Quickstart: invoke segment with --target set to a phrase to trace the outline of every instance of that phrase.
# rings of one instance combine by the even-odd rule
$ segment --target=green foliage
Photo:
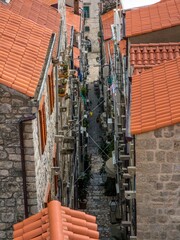
[[[104,161],[107,161],[111,156],[112,158],[112,152],[114,149],[114,141],[113,136],[109,136],[107,140],[109,141],[107,142],[108,141],[103,141],[100,146],[101,148],[99,151],[99,153],[102,157]]]
[[[90,179],[92,178],[92,173],[91,175],[90,171],[86,171],[88,172],[84,173],[84,175],[80,176],[78,180],[78,199],[81,201],[85,200],[88,193],[88,187],[90,183]]]
[[[82,126],[87,128],[89,126],[89,122],[87,118],[84,118],[83,121],[82,125],[84,125]]]
[[[87,95],[87,91],[86,87],[83,86],[81,89],[81,93],[83,97],[86,97]]]

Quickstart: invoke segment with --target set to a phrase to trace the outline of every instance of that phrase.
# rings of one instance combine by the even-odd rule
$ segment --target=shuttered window
[[[49,102],[50,110],[50,114],[52,114],[54,107],[54,81],[53,76],[53,72],[52,70],[51,75],[48,75],[48,79],[49,91]]]
[[[40,134],[41,150],[42,155],[43,153],[45,148],[47,135],[46,122],[46,118],[45,105],[45,101],[44,96],[43,96],[40,103],[39,110],[39,118],[40,130]]]

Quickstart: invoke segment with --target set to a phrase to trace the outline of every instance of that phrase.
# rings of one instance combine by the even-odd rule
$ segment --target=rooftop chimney
[[[74,0],[74,14],[75,14],[79,15],[79,0]]]

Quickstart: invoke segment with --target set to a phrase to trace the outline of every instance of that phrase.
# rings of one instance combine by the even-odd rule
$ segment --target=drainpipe
[[[32,115],[28,117],[23,117],[19,119],[18,123],[19,127],[20,144],[21,157],[22,173],[23,184],[23,188],[24,204],[25,218],[28,218],[28,204],[27,193],[27,189],[26,172],[25,158],[24,153],[24,148],[23,131],[23,123],[29,121],[33,120],[37,117],[34,115]]]

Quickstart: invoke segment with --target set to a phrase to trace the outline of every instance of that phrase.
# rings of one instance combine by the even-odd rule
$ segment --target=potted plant
[[[81,89],[81,93],[83,97],[86,97],[87,95],[87,91],[86,87],[83,86]]]
[[[61,82],[61,83],[63,86],[67,84],[67,80],[66,79],[62,79]]]
[[[58,89],[58,93],[60,97],[64,97],[66,93],[66,88],[60,87]]]

